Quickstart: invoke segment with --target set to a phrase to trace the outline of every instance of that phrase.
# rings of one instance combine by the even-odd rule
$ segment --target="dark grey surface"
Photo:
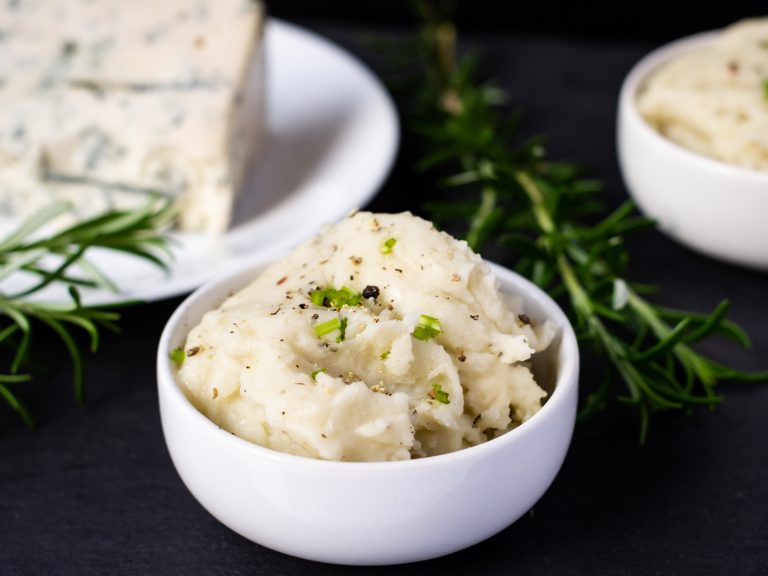
[[[704,30],[721,28],[725,24],[742,18],[764,14],[767,8],[762,0],[730,0],[726,2],[699,2],[693,10],[690,3],[665,0],[645,0],[641,2],[627,0],[570,2],[562,0],[539,0],[535,2],[514,2],[502,0],[418,0],[407,2],[361,2],[357,0],[280,0],[268,3],[272,13],[284,19],[309,18],[321,21],[340,22],[350,25],[365,26],[373,22],[390,26],[408,24],[414,21],[413,4],[428,2],[455,11],[455,16],[465,30],[485,32],[493,30],[509,34],[556,34],[561,37],[580,38],[629,39],[651,41],[664,41]]]
[[[297,560],[250,543],[218,523],[193,500],[174,471],[161,435],[155,387],[154,353],[162,325],[180,300],[176,299],[126,311],[122,336],[106,335],[99,353],[90,359],[88,401],[80,408],[71,399],[68,371],[64,369],[40,378],[22,395],[40,423],[35,431],[26,428],[0,408],[0,575],[31,574],[427,574],[437,570],[459,574],[768,574],[768,456],[767,427],[768,386],[724,386],[725,401],[715,412],[660,418],[653,422],[646,448],[636,447],[636,422],[621,411],[606,414],[576,432],[572,448],[557,481],[530,514],[491,540],[441,560],[394,568],[344,568]],[[614,151],[615,102],[622,76],[650,46],[526,39],[498,35],[469,39],[485,52],[487,69],[526,112],[524,130],[548,133],[552,155],[590,164],[607,185],[606,200],[615,205],[624,198]],[[768,368],[768,276],[705,259],[650,231],[632,242],[632,278],[662,284],[661,302],[696,310],[712,309],[724,295],[733,299],[733,316],[753,336],[754,349],[746,353],[713,341],[706,348],[718,358],[748,369]],[[421,183],[410,176],[410,140],[406,139],[404,154],[385,189],[370,207],[379,210],[417,209]],[[357,33],[342,27],[314,27],[372,61]],[[583,388],[592,386],[600,375],[588,361],[581,378]],[[48,361],[61,356],[52,346]]]

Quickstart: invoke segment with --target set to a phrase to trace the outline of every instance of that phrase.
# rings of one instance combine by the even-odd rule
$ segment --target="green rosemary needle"
[[[33,422],[31,415],[12,390],[13,385],[31,380],[31,375],[21,373],[27,362],[32,342],[32,334],[39,327],[46,327],[56,334],[70,356],[73,367],[74,394],[78,403],[84,400],[84,376],[83,353],[78,345],[74,332],[80,329],[89,337],[91,353],[98,348],[100,328],[116,330],[120,314],[114,310],[81,305],[79,288],[87,287],[117,290],[106,274],[85,257],[91,248],[98,247],[128,254],[165,268],[170,254],[167,240],[163,233],[173,216],[173,210],[168,202],[159,200],[133,211],[111,211],[64,228],[50,235],[43,235],[70,207],[65,203],[54,203],[35,213],[0,242],[0,344],[12,352],[6,374],[0,374],[0,397],[30,426]],[[64,286],[68,289],[69,301],[50,303],[37,298],[50,284]],[[9,291],[3,287],[3,281],[24,274],[29,281],[26,287]]]
[[[431,202],[427,207],[436,223],[454,220],[464,222],[468,244],[478,250],[492,240],[518,254],[516,269],[562,301],[583,341],[608,360],[603,385],[590,393],[579,415],[583,420],[606,406],[611,396],[637,409],[640,420],[640,441],[644,443],[651,414],[661,411],[688,410],[699,405],[712,407],[721,401],[715,386],[722,380],[768,381],[768,372],[747,373],[722,365],[692,349],[691,345],[717,332],[747,347],[750,340],[740,328],[726,318],[728,302],[723,300],[711,314],[701,315],[662,308],[643,298],[641,288],[624,278],[628,254],[623,238],[627,233],[654,225],[651,221],[637,215],[629,201],[597,223],[585,223],[603,209],[596,196],[600,184],[580,177],[578,168],[570,164],[549,161],[538,139],[514,146],[515,122],[504,117],[497,106],[502,96],[498,88],[477,82],[473,59],[456,57],[456,30],[431,4],[419,3],[424,24],[417,46],[420,67],[415,76],[417,98],[410,118],[427,151],[417,168],[451,171],[441,187],[461,190],[461,200]]]

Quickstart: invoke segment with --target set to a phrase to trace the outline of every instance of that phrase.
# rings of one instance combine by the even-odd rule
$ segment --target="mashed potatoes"
[[[327,460],[362,461],[400,460],[449,452],[482,442],[524,422],[539,410],[545,393],[535,381],[527,361],[551,342],[554,330],[550,323],[531,320],[523,313],[519,301],[499,293],[493,274],[468,246],[408,213],[394,215],[358,212],[324,231],[263,272],[255,282],[206,314],[189,335],[179,376],[189,398],[209,419],[236,435],[272,449]]]
[[[640,112],[647,121],[662,134],[685,147],[702,154],[728,163],[761,170],[768,170],[768,17],[740,22],[728,28],[711,45],[674,59],[662,67],[649,78],[637,101]]]

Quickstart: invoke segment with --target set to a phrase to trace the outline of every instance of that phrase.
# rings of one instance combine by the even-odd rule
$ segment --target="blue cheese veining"
[[[79,214],[88,215],[110,207],[130,207],[144,203],[149,194],[178,197],[181,230],[221,232],[229,223],[234,197],[257,150],[262,114],[262,4],[251,0],[19,0],[0,4],[0,190],[0,214],[23,216],[56,199],[70,200]]]

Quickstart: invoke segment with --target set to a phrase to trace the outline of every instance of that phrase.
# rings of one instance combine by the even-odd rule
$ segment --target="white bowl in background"
[[[183,346],[188,333],[208,310],[218,307],[228,295],[250,283],[270,261],[266,260],[201,287],[180,305],[168,322],[161,337],[157,358],[159,403],[164,437],[177,471],[194,497],[214,516],[240,535],[274,550],[315,561],[359,565],[395,564],[429,559],[463,549],[496,534],[525,514],[546,491],[562,464],[572,436],[577,402],[579,356],[574,331],[558,305],[535,285],[507,269],[492,265],[504,290],[522,296],[529,317],[551,319],[560,331],[538,376],[554,388],[541,410],[523,425],[491,441],[453,453],[409,461],[364,463],[323,461],[282,453],[247,442],[220,428],[195,409],[179,387],[169,355],[174,348]]]
[[[768,172],[731,165],[693,152],[675,143],[658,133],[640,114],[636,104],[637,95],[649,75],[667,61],[712,43],[718,32],[708,32],[684,38],[661,47],[647,55],[634,66],[623,83],[619,99],[617,139],[619,162],[626,185],[641,211],[658,221],[661,230],[683,244],[704,254],[738,264],[768,270]]]

